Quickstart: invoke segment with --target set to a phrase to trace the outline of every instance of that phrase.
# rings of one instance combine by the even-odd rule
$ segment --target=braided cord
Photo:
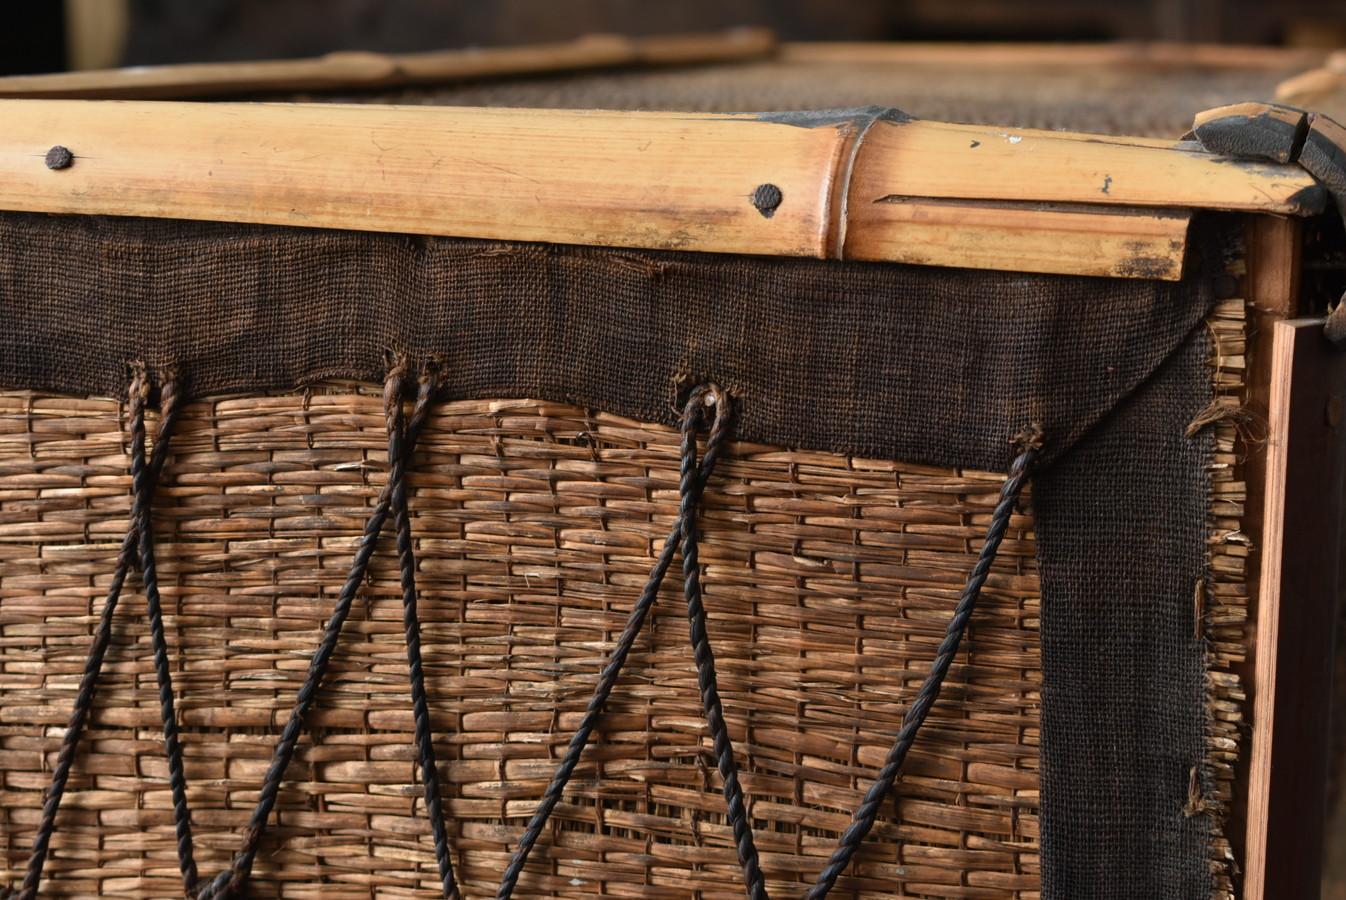
[[[185,774],[175,708],[170,659],[166,640],[154,545],[150,496],[153,489],[153,481],[146,459],[144,413],[132,417],[131,442],[131,469],[134,495],[142,499],[136,504],[139,517],[137,523],[139,559],[149,619],[154,664],[156,672],[165,753],[168,765],[180,871],[186,893],[190,896],[197,885],[197,868],[195,863]],[[141,390],[144,400],[148,400],[149,384],[147,379],[141,380]]]
[[[385,394],[385,409],[387,421],[390,497],[391,511],[394,516],[404,611],[404,628],[413,706],[416,745],[419,757],[427,816],[430,821],[443,894],[446,900],[458,900],[459,892],[454,875],[441,800],[441,793],[422,661],[420,625],[417,606],[416,567],[406,486],[407,471],[411,464],[411,454],[405,444],[402,392],[403,380],[389,379]],[[417,405],[426,405],[437,387],[433,368],[419,383]]]
[[[607,661],[586,707],[584,716],[524,832],[504,873],[496,896],[498,900],[510,900],[532,850],[559,801],[603,712],[631,650],[657,597],[664,578],[673,560],[682,530],[682,513],[680,513]],[[721,401],[717,406],[705,454],[698,468],[693,489],[698,500],[715,467],[732,420],[731,402],[720,392]],[[683,416],[697,415],[699,425],[701,398],[694,403],[690,399]]]
[[[390,477],[367,520],[350,568],[321,639],[312,656],[306,677],[297,694],[293,708],[278,740],[255,807],[245,831],[241,847],[232,864],[213,879],[198,895],[198,900],[220,900],[243,895],[260,845],[276,802],[285,773],[292,760],[307,717],[337,646],[343,628],[363,580],[391,506],[392,481]],[[402,443],[404,455],[412,452],[428,418],[431,397],[427,394],[419,398],[405,429]],[[389,377],[401,379],[403,375],[395,370]]]
[[[918,732],[938,697],[1016,506],[1021,491],[1039,451],[1040,437],[1035,433],[1025,439],[1026,446],[1013,462],[994,511],[982,549],[966,583],[931,668],[914,701],[905,714],[901,728],[878,775],[854,813],[852,822],[842,834],[832,855],[807,895],[807,900],[822,900],[827,896],[858,850],[875,822],[882,802],[891,790]]]
[[[151,503],[153,486],[157,483],[168,455],[168,447],[180,410],[178,386],[171,380],[165,383],[161,391],[161,415],[148,467],[149,491],[133,493],[132,506],[127,531],[119,551],[117,564],[107,591],[98,626],[90,645],[75,702],[52,773],[38,829],[33,841],[24,879],[18,894],[20,900],[35,900],[45,864],[58,813],[86,722],[91,712],[106,652],[111,643],[114,617],[126,577],[137,551],[141,506]],[[130,389],[128,408],[133,430],[140,429],[143,434],[146,397],[144,374],[137,370]]]
[[[727,812],[748,896],[752,900],[767,900],[767,894],[731,743],[719,693],[714,653],[709,637],[701,587],[696,516],[700,492],[697,486],[697,431],[706,406],[713,403],[724,394],[706,392],[693,395],[682,424],[681,511],[682,564],[690,640],[694,654],[703,709],[712,738],[714,752],[721,777]]]

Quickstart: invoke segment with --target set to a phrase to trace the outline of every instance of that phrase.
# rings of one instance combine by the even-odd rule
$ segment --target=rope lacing
[[[244,897],[255,859],[308,715],[330,663],[388,516],[394,515],[401,568],[408,655],[411,673],[417,747],[428,814],[431,822],[444,897],[453,900],[458,898],[444,827],[421,662],[414,578],[415,567],[406,498],[405,479],[417,441],[425,426],[438,385],[438,371],[429,365],[422,376],[411,416],[404,421],[401,404],[407,388],[406,364],[397,362],[385,380],[385,415],[388,431],[389,477],[366,523],[351,566],[320,641],[311,658],[309,669],[277,743],[257,801],[234,861],[199,892],[198,900],[221,900]]]
[[[160,388],[160,417],[152,450],[147,461],[145,416],[152,390],[151,377],[142,365],[134,365],[127,404],[130,433],[130,473],[132,477],[132,502],[128,525],[85,663],[72,712],[58,752],[22,884],[15,894],[23,900],[36,898],[68,780],[93,704],[106,653],[111,643],[114,617],[129,570],[135,564],[141,569],[151,626],[152,642],[172,796],[179,863],[185,889],[190,893],[196,879],[186,787],[176,719],[154,552],[152,513],[152,495],[168,458],[170,442],[180,413],[181,390],[176,377],[165,377]]]
[[[152,495],[164,465],[181,401],[178,381],[167,377],[160,388],[161,414],[152,454],[146,457],[145,412],[152,391],[144,367],[136,367],[129,392],[130,448],[133,498],[131,516],[59,753],[18,898],[35,899],[55,822],[111,638],[113,616],[130,566],[138,561],[146,595],[174,814],[179,866],[187,896],[207,900],[245,897],[252,868],[287,770],[388,516],[394,517],[418,765],[444,898],[459,900],[443,809],[423,665],[416,582],[416,565],[406,482],[414,452],[438,387],[438,370],[427,365],[420,377],[410,418],[403,409],[409,381],[405,362],[397,362],[385,381],[384,404],[388,443],[389,478],[367,520],[351,566],[272,757],[240,847],[231,864],[207,884],[198,884],[153,541]],[[733,398],[714,385],[703,385],[690,393],[681,416],[679,514],[597,682],[583,716],[505,870],[496,895],[498,900],[511,898],[530,855],[564,793],[648,617],[676,553],[681,553],[684,596],[700,694],[747,896],[752,900],[769,900],[723,709],[702,592],[697,520],[707,484],[724,449],[733,422]],[[808,895],[809,900],[826,898],[871,830],[924,721],[937,700],[1041,446],[1041,434],[1034,427],[1016,438],[1021,448],[1002,487],[983,545],[953,612],[940,647],[881,768]],[[698,461],[698,436],[710,418],[704,453]]]

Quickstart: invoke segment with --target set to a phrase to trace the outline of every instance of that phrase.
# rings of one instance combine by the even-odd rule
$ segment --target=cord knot
[[[1045,433],[1040,423],[1032,422],[1020,429],[1011,439],[1010,443],[1021,452],[1031,450],[1036,451],[1041,450],[1045,440]]]

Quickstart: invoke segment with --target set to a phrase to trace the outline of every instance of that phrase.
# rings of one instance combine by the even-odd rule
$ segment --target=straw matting
[[[677,509],[676,433],[552,403],[472,401],[443,405],[423,439],[412,479],[427,670],[458,863],[470,897],[488,896],[526,817],[534,807]],[[702,558],[721,686],[770,882],[789,897],[816,872],[880,762],[930,661],[981,540],[1003,477],[737,444],[721,464],[707,494]],[[189,406],[156,502],[161,574],[202,873],[222,868],[254,801],[274,736],[298,686],[384,472],[384,424],[377,392],[332,385],[305,395],[220,399]],[[127,514],[126,434],[118,402],[13,393],[0,395],[0,718],[4,776],[3,847],[11,872],[21,866]],[[1038,590],[1030,516],[1016,516],[942,700],[922,732],[897,793],[847,884],[865,896],[1032,897],[1037,889]],[[625,673],[602,729],[519,891],[521,896],[741,897],[741,888],[701,716],[678,579],[670,574],[654,618]],[[256,871],[261,897],[437,896],[432,849],[413,774],[412,730],[395,556],[382,547],[319,700],[317,736],[304,742]],[[131,593],[123,598],[116,641],[47,866],[51,894],[170,896],[180,893],[143,598]]]
[[[459,874],[470,897],[487,897],[551,772],[677,509],[677,434],[667,428],[539,401],[459,401],[440,406],[421,442],[412,481],[427,672]],[[702,559],[723,695],[773,895],[796,897],[818,869],[881,761],[931,658],[981,541],[1003,476],[738,443],[729,449],[707,491]],[[332,383],[301,395],[219,398],[188,407],[156,503],[160,565],[201,870],[211,876],[226,864],[253,803],[276,735],[300,682],[386,468],[382,403],[374,387]],[[19,875],[129,508],[125,409],[115,400],[0,393],[0,689],[1,837],[8,880]],[[862,897],[1036,898],[1038,890],[1039,591],[1030,501],[1014,520],[941,701],[918,739],[896,793],[843,889]],[[520,888],[520,896],[741,897],[740,883],[697,695],[678,578],[672,572],[605,719]],[[438,897],[432,848],[416,782],[396,562],[385,540],[343,639],[256,870],[259,897]],[[128,591],[89,732],[60,819],[44,891],[53,895],[171,897],[180,893],[143,598]],[[1237,670],[1247,654],[1247,540],[1240,529],[1246,442],[1231,419],[1218,423],[1212,467],[1211,576],[1201,613],[1209,649],[1208,792],[1191,798],[1192,811],[1225,823],[1235,802],[1243,697]],[[1245,302],[1231,299],[1210,316],[1217,392],[1235,405],[1243,393]],[[1233,896],[1233,853],[1222,836],[1211,846],[1217,897]]]

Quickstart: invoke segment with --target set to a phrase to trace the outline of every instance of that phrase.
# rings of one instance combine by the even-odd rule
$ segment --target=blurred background
[[[714,30],[744,24],[769,26],[785,40],[1167,40],[1297,46],[1346,46],[1346,3],[1323,0],[958,0],[681,0],[654,4],[645,0],[489,0],[474,2],[432,0],[47,0],[6,6],[7,29],[0,30],[0,73],[15,74],[116,66],[314,56],[334,50],[357,49],[392,52],[560,40],[600,31],[640,34]]]

